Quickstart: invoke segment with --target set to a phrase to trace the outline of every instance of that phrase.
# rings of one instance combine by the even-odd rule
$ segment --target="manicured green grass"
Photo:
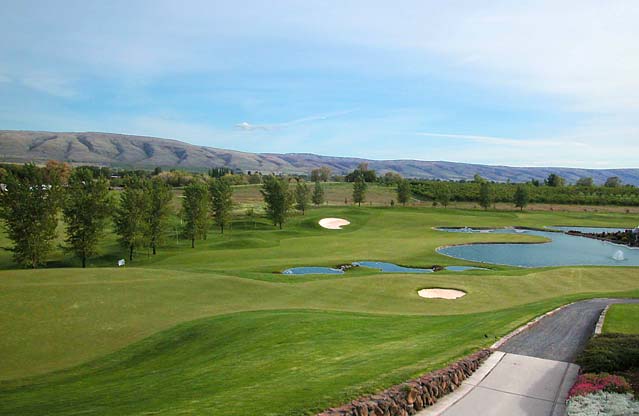
[[[0,308],[0,392],[0,414],[185,414],[241,415],[246,414],[304,414],[388,386],[442,365],[490,343],[533,317],[566,302],[593,296],[639,295],[637,268],[576,268],[520,269],[497,265],[487,272],[416,274],[384,274],[365,268],[338,276],[292,276],[273,273],[289,267],[308,265],[328,266],[360,260],[380,260],[411,266],[470,264],[437,254],[437,246],[477,241],[541,241],[537,236],[447,233],[432,230],[437,226],[469,226],[474,227],[568,225],[629,226],[637,222],[632,215],[607,213],[486,211],[448,209],[330,207],[310,210],[305,216],[295,215],[281,232],[261,218],[254,222],[238,217],[223,237],[212,229],[207,241],[198,241],[195,249],[171,235],[155,257],[140,252],[132,263],[121,269],[110,267],[125,253],[109,233],[90,269],[79,269],[77,260],[57,249],[49,269],[13,270],[9,254],[0,254]],[[427,287],[458,288],[469,293],[458,301],[426,300],[417,296],[417,290]],[[324,230],[316,224],[319,219],[329,216],[347,218],[353,223],[343,230]]]
[[[603,331],[605,333],[639,334],[639,304],[620,304],[616,305],[612,305],[607,312],[604,324]]]

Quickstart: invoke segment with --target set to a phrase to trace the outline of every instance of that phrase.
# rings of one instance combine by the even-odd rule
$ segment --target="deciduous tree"
[[[261,191],[266,205],[266,216],[274,222],[272,223],[282,229],[283,225],[287,218],[293,202],[293,198],[289,189],[289,181],[285,178],[278,178],[274,176],[268,176],[263,178],[263,183]]]
[[[81,259],[82,267],[85,268],[87,259],[96,254],[99,241],[102,236],[113,209],[111,197],[109,193],[109,184],[107,179],[101,176],[95,179],[91,170],[82,168],[75,168],[68,181],[63,206],[63,215],[66,226],[66,242],[69,250]]]
[[[364,178],[363,174],[359,173],[355,178],[353,185],[353,202],[358,204],[360,207],[362,202],[365,202],[365,198],[367,189],[367,185]]]
[[[212,213],[216,224],[220,229],[221,234],[223,234],[225,227],[230,221],[233,203],[232,199],[233,189],[228,181],[224,178],[215,179],[210,182],[209,193],[210,191]]]
[[[397,198],[398,202],[405,206],[409,202],[411,194],[411,190],[409,181],[405,179],[400,179],[397,185]]]
[[[308,186],[305,182],[299,181],[298,182],[295,189],[295,197],[296,207],[304,216],[305,211],[308,207],[310,200],[310,190]]]
[[[56,229],[58,221],[58,213],[61,197],[61,189],[58,176],[54,173],[47,172],[46,179],[44,171],[31,163],[23,167],[20,177],[9,171],[4,177],[5,185],[0,191],[0,215],[5,225],[8,238],[12,241],[13,258],[19,264],[26,267],[36,268],[46,262],[46,257],[52,248],[52,243],[56,236]]]
[[[129,260],[132,261],[135,248],[148,247],[149,225],[148,217],[149,213],[150,200],[148,192],[148,187],[145,180],[137,178],[130,178],[123,191],[121,192],[119,206],[115,209],[114,219],[115,231],[119,238],[119,243],[129,250]]]
[[[605,183],[604,186],[613,188],[620,187],[621,185],[621,181],[619,177],[616,176],[607,178]]]
[[[208,227],[209,205],[209,194],[206,184],[199,182],[195,182],[185,188],[184,193],[183,205],[182,209],[184,221],[184,233],[187,238],[191,240],[192,249],[195,247],[195,240],[199,238],[205,238]]]
[[[594,182],[592,177],[584,177],[579,179],[578,179],[576,183],[576,186],[583,187],[590,187],[594,186]]]
[[[529,195],[528,188],[523,185],[518,185],[515,192],[514,197],[514,203],[515,207],[519,208],[523,211],[524,208],[528,205],[529,199]]]
[[[322,186],[319,181],[315,181],[314,189],[312,197],[312,202],[317,206],[319,206],[324,203],[324,190]]]
[[[557,174],[551,173],[545,181],[545,185],[552,187],[563,187],[565,184],[565,179]]]
[[[149,242],[152,250],[152,254],[155,255],[158,246],[163,243],[163,238],[168,227],[168,219],[170,211],[170,203],[173,196],[170,186],[157,178],[151,181],[149,188],[149,196],[150,200],[149,205],[148,221],[149,233]]]
[[[480,206],[486,210],[489,208],[492,202],[492,197],[491,193],[490,184],[487,182],[483,182],[480,184],[479,201]]]

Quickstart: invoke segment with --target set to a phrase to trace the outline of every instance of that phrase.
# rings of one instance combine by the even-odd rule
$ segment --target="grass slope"
[[[635,304],[621,304],[617,305],[612,305],[606,314],[603,330],[603,333],[605,333],[639,334],[639,305]]]
[[[541,241],[533,236],[447,233],[434,231],[433,226],[582,225],[628,226],[637,222],[633,216],[624,214],[571,212],[505,212],[401,208],[390,209],[345,207],[313,209],[305,216],[295,216],[281,232],[259,219],[256,224],[239,219],[224,236],[212,234],[192,250],[182,241],[169,240],[156,257],[140,255],[127,268],[95,267],[84,270],[74,267],[78,262],[58,250],[49,269],[15,271],[6,253],[0,259],[0,311],[0,414],[121,414],[178,413],[229,415],[252,414],[304,414],[390,385],[442,365],[493,341],[529,319],[568,301],[592,296],[639,295],[639,283],[635,268],[562,268],[527,270],[499,266],[488,272],[453,273],[445,272],[429,275],[385,274],[363,269],[336,276],[286,276],[272,272],[299,265],[332,265],[357,260],[384,260],[412,266],[467,264],[435,253],[436,246],[474,241]],[[469,293],[459,301],[424,300],[415,293],[423,287],[452,287]],[[109,234],[92,266],[109,266],[124,254]],[[323,230],[316,221],[327,216],[348,218],[353,224],[341,231]]]

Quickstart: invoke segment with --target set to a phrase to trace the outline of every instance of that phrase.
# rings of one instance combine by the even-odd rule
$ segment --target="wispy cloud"
[[[499,137],[474,135],[437,133],[433,132],[418,132],[414,134],[420,136],[461,140],[493,145],[500,145],[514,147],[534,147],[549,146],[553,147],[576,146],[583,147],[588,146],[588,144],[569,138],[541,139],[519,139]]]
[[[247,131],[260,130],[277,130],[297,125],[339,117],[352,113],[357,110],[353,109],[343,111],[314,115],[289,121],[287,122],[271,124],[253,124],[245,121],[234,125],[238,129]]]
[[[77,91],[72,87],[67,79],[47,73],[41,72],[33,73],[24,76],[21,80],[22,84],[31,89],[61,98],[72,98],[78,95]]]

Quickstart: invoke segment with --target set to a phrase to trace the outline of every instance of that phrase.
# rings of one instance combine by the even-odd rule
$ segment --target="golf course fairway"
[[[443,233],[433,227],[539,227],[557,225],[627,227],[636,225],[636,215],[617,213],[488,211],[436,208],[325,207],[292,217],[280,231],[264,220],[250,221],[238,217],[222,237],[215,228],[191,250],[189,242],[169,237],[155,256],[140,253],[122,269],[113,266],[124,253],[110,233],[86,269],[78,268],[78,262],[62,250],[53,253],[49,267],[36,270],[16,270],[7,251],[0,255],[0,415],[141,415],[145,414],[284,415],[312,414],[438,368],[485,346],[531,319],[558,306],[580,299],[603,296],[639,297],[639,272],[633,267],[565,267],[525,269],[468,262],[437,254],[439,246],[477,242],[544,242],[538,237],[528,235]],[[462,265],[487,267],[491,270],[421,274],[384,273],[368,268],[354,268],[341,275],[281,275],[288,267],[315,266],[333,267],[359,260],[383,261],[411,267]],[[427,288],[447,288],[467,293],[455,300],[421,298],[417,291]],[[318,223],[321,218],[344,218],[351,224],[340,230],[324,229]]]

